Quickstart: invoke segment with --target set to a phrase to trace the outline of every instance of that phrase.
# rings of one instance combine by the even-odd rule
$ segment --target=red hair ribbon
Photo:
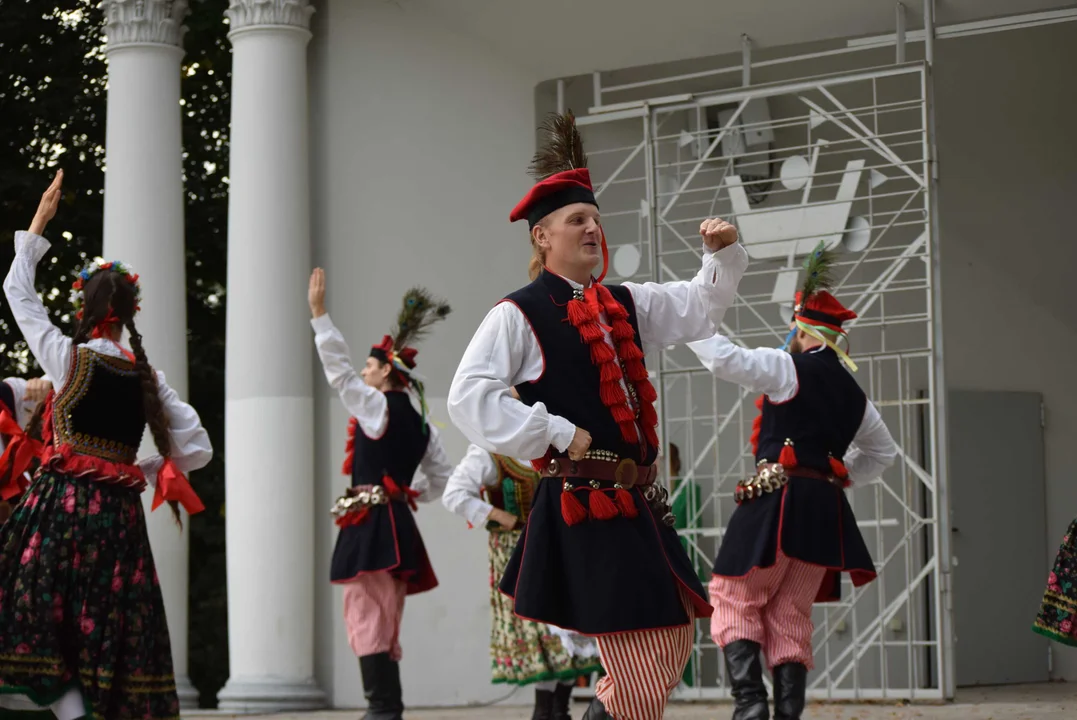
[[[166,501],[178,501],[187,511],[191,516],[205,509],[204,505],[192,488],[188,480],[178,468],[172,459],[168,457],[158,472],[156,488],[151,510],[155,510]]]
[[[0,459],[0,472],[11,471],[7,481],[0,489],[0,499],[7,500],[20,494],[25,488],[20,481],[23,475],[29,468],[33,458],[40,454],[42,447],[41,443],[27,435],[6,409],[0,412],[0,433],[9,435],[10,439],[4,452]]]
[[[122,322],[114,313],[110,306],[107,317],[94,326],[91,335],[94,338],[111,338],[113,326]]]

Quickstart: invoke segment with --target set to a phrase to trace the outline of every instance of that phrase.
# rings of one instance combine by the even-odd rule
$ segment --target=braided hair
[[[168,420],[159,397],[157,375],[148,362],[142,343],[142,337],[135,326],[134,317],[138,309],[135,286],[126,276],[112,269],[100,270],[92,275],[83,288],[84,305],[73,334],[72,343],[74,348],[88,341],[96,327],[107,320],[111,314],[128,332],[131,349],[135,359],[135,367],[141,383],[144,414],[158,452],[163,459],[167,459],[171,451]],[[41,417],[45,403],[39,403],[29,424],[35,436],[40,434]],[[182,525],[178,501],[168,501],[177,524]]]

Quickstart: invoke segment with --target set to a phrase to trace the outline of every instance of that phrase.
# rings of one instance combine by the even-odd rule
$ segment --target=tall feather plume
[[[835,254],[830,250],[826,248],[825,242],[821,241],[804,263],[806,274],[801,290],[803,302],[816,292],[832,288],[834,280],[833,275],[833,264],[835,260]]]
[[[434,298],[424,288],[416,287],[408,290],[403,299],[403,303],[393,333],[394,350],[398,352],[406,347],[414,347],[418,340],[425,336],[433,325],[447,317],[452,310],[448,304]]]
[[[560,172],[587,167],[587,158],[584,152],[582,139],[576,125],[574,116],[570,110],[564,114],[552,113],[544,120],[539,129],[546,137],[536,152],[528,169],[529,174],[538,181]]]

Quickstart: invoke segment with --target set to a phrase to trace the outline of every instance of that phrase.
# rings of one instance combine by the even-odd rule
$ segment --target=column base
[[[315,683],[313,679],[301,681],[260,677],[258,678],[230,678],[218,694],[218,710],[243,714],[261,714],[322,709],[327,706],[327,699],[324,693]]]
[[[175,681],[177,689],[177,693],[181,709],[186,710],[199,708],[199,703],[200,693],[192,684],[188,675],[177,675]]]

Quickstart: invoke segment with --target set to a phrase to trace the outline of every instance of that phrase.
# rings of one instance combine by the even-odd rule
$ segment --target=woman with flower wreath
[[[179,522],[179,503],[191,514],[204,509],[184,475],[207,464],[213,451],[196,412],[175,393],[148,363],[134,319],[139,307],[139,277],[121,262],[97,262],[81,272],[72,287],[76,326],[70,339],[53,325],[34,287],[36,265],[50,248],[42,233],[55,214],[61,194],[62,170],[43,196],[29,231],[15,233],[15,258],[3,286],[14,317],[34,356],[58,388],[43,405],[41,466],[9,521],[0,530],[0,707],[24,707],[27,700],[40,707],[49,706],[59,720],[86,718],[117,720],[179,718],[179,711],[165,611],[149,542],[140,494],[148,483],[156,483],[154,508],[167,501]],[[148,424],[159,455],[136,462],[138,447]],[[128,332],[130,350],[119,343],[124,328]]]
[[[326,278],[323,268],[313,270],[307,292],[316,346],[327,379],[351,416],[343,473],[352,481],[345,495],[338,499],[332,511],[339,531],[331,562],[330,582],[342,585],[345,623],[351,648],[358,658],[367,706],[365,720],[400,720],[404,709],[399,668],[402,650],[398,639],[406,596],[433,590],[438,583],[413,514],[418,503],[439,500],[452,470],[436,427],[428,422],[423,382],[415,370],[417,352],[413,344],[450,313],[449,305],[434,301],[424,289],[414,287],[405,294],[394,332],[372,347],[363,369],[356,373],[347,344],[325,309]],[[409,391],[414,392],[420,409],[414,408]]]
[[[443,498],[445,507],[468,521],[469,527],[482,527],[488,531],[488,541],[491,624],[490,646],[492,682],[521,686],[533,684],[536,691],[532,720],[569,720],[571,692],[578,679],[602,671],[595,640],[548,624],[517,617],[514,613],[512,600],[498,591],[497,586],[522,533],[540,478],[528,460],[492,454],[472,444],[449,478]]]

